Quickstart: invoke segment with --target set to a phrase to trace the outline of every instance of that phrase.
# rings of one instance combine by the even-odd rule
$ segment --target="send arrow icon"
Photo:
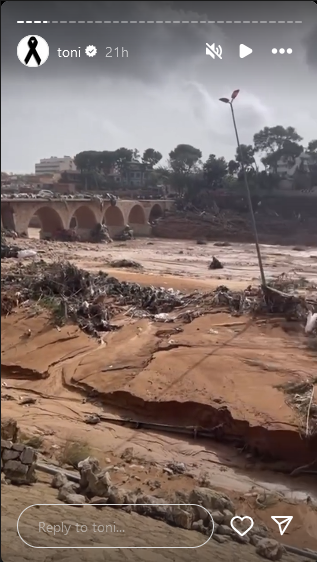
[[[252,49],[247,46],[243,44],[240,44],[239,49],[239,56],[240,58],[244,58],[251,54],[253,51]]]
[[[271,516],[272,520],[274,520],[278,525],[280,534],[283,535],[291,522],[293,518],[293,516]]]

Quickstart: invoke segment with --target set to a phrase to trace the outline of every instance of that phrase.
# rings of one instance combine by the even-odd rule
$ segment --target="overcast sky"
[[[317,6],[311,1],[285,2],[188,2],[122,1],[96,2],[30,2],[8,1],[2,7],[2,36],[1,45],[2,67],[2,146],[2,171],[33,172],[35,161],[50,156],[74,155],[82,150],[112,150],[122,146],[142,150],[151,147],[161,151],[166,159],[170,151],[179,143],[191,144],[202,150],[204,159],[211,153],[231,159],[236,151],[229,108],[217,100],[238,88],[242,91],[236,101],[236,117],[242,143],[251,143],[254,134],[264,126],[277,125],[294,126],[303,137],[306,144],[317,136],[316,92],[317,88]],[[17,45],[25,35],[41,35],[49,43],[50,55],[46,63],[38,68],[26,68],[17,59]],[[16,24],[25,21],[196,21],[200,23],[108,23]],[[266,24],[216,24],[200,22],[227,21],[300,21],[304,23]],[[206,42],[222,46],[223,58],[214,60],[205,54]],[[75,49],[81,46],[81,58],[58,58],[57,49]],[[128,49],[128,58],[106,58],[107,47]],[[238,58],[240,42],[253,49],[253,53],[245,59]],[[84,53],[86,45],[95,45],[98,51],[96,57],[88,58]],[[273,55],[270,51],[274,48],[293,48],[293,54]]]

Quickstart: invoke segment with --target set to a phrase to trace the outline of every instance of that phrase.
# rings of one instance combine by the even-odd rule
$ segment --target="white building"
[[[276,170],[278,175],[282,178],[292,178],[296,170],[301,169],[304,171],[309,172],[309,166],[312,162],[311,156],[307,152],[302,152],[295,160],[290,158],[281,158],[277,163],[277,168]],[[273,168],[271,171],[273,172]]]
[[[69,156],[65,156],[63,157],[53,157],[42,159],[41,158],[40,162],[35,164],[35,174],[40,175],[59,173],[66,171],[75,171],[76,167],[73,158]]]

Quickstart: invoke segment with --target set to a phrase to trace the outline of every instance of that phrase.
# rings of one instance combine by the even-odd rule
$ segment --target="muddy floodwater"
[[[177,334],[163,336],[162,343],[172,340],[184,348],[157,352],[157,330],[169,330],[173,324],[157,324],[145,318],[131,320],[126,314],[120,314],[120,331],[105,334],[102,346],[72,325],[65,326],[59,331],[48,323],[48,314],[29,316],[27,310],[22,308],[2,321],[2,379],[13,400],[2,402],[3,415],[14,415],[23,431],[43,434],[47,462],[51,462],[63,439],[73,437],[87,441],[97,457],[110,458],[113,465],[119,463],[122,450],[129,445],[144,462],[144,467],[135,468],[137,481],[142,484],[149,463],[161,467],[172,459],[190,466],[191,477],[178,477],[174,484],[167,478],[155,475],[169,491],[176,486],[188,489],[205,474],[216,488],[229,491],[240,504],[240,512],[254,513],[251,504],[262,492],[275,498],[273,505],[260,513],[263,523],[270,525],[270,516],[275,513],[277,503],[282,515],[292,513],[306,525],[305,535],[293,533],[292,544],[310,547],[317,543],[317,513],[307,505],[317,503],[317,485],[313,476],[302,475],[295,479],[285,474],[285,463],[274,465],[248,458],[242,450],[224,443],[149,430],[137,430],[121,426],[108,420],[94,427],[81,423],[84,415],[102,411],[108,415],[138,419],[143,413],[154,422],[193,426],[192,419],[187,424],[182,408],[185,401],[191,401],[197,413],[221,406],[228,408],[236,424],[248,422],[256,438],[268,429],[263,438],[276,451],[283,448],[286,462],[290,461],[291,449],[285,441],[296,443],[298,418],[296,412],[286,403],[284,394],[278,389],[279,385],[300,376],[312,376],[317,363],[303,349],[303,335],[288,335],[280,325],[268,326],[250,323],[246,316],[236,318],[224,311],[220,314],[206,314],[181,327]],[[151,238],[101,245],[78,243],[45,242],[34,237],[16,242],[20,247],[37,249],[39,257],[47,261],[68,259],[78,267],[94,272],[102,270],[119,279],[189,292],[200,290],[209,291],[220,285],[239,290],[259,283],[260,279],[254,245],[232,243],[224,246],[211,242],[201,246],[195,242]],[[302,280],[306,295],[316,295],[317,273],[317,249],[313,248],[261,245],[266,276],[268,280],[283,274]],[[105,398],[103,403],[85,403],[83,389],[93,389]],[[132,260],[139,263],[139,268],[120,268],[111,266],[111,261],[121,259]],[[34,395],[38,401],[26,409],[19,405],[19,397],[25,393]],[[208,266],[214,255],[222,262],[223,269],[209,270]],[[30,329],[32,336],[26,340],[22,336]],[[3,267],[10,268],[10,260],[4,260]],[[283,435],[284,443],[275,438],[276,434]],[[135,409],[136,397],[143,406]],[[110,365],[111,373],[104,373]]]

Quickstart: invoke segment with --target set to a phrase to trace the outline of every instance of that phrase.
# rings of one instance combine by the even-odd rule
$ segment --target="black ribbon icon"
[[[28,64],[32,56],[34,57],[38,65],[38,67],[41,63],[41,59],[36,49],[38,42],[36,38],[32,36],[28,41],[29,51],[24,61],[26,65]]]

